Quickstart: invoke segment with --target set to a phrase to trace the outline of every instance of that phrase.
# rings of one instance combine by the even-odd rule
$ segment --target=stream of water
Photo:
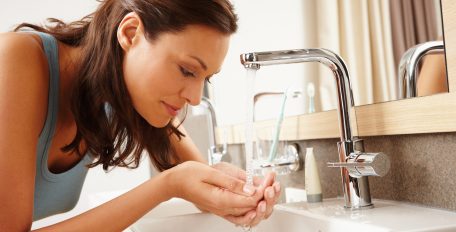
[[[253,186],[253,150],[254,128],[254,84],[256,73],[256,69],[246,69],[247,73],[246,82],[246,106],[247,111],[246,115],[245,132],[245,144],[246,170],[246,184]],[[246,232],[251,232],[254,230],[249,226],[244,226],[243,229]]]

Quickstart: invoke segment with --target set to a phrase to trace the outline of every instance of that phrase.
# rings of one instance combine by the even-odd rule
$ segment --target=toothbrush
[[[314,84],[310,82],[307,86],[307,94],[309,98],[309,104],[308,113],[314,113],[315,111],[314,99],[315,93],[315,89]]]
[[[281,104],[281,108],[279,114],[279,116],[277,120],[273,134],[274,138],[273,137],[273,142],[270,149],[268,161],[271,162],[273,161],[276,155],[277,151],[277,146],[281,128],[281,125],[283,121],[285,105],[287,98],[289,90],[288,86],[283,95],[283,96]]]

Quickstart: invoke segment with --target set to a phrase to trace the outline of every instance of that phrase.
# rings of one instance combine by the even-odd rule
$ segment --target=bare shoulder
[[[8,33],[0,33],[0,49],[2,52],[2,56],[7,54],[3,52],[13,51],[18,54],[26,53],[32,55],[38,55],[42,50],[41,42],[38,35],[30,33],[6,32]]]
[[[0,33],[0,62],[1,78],[7,78],[11,75],[4,75],[12,73],[4,73],[6,72],[10,72],[22,74],[28,73],[32,73],[35,75],[46,76],[48,71],[46,58],[38,35],[27,33],[20,33],[10,32],[8,33]]]
[[[0,120],[4,121],[5,112],[3,110],[20,114],[31,114],[35,115],[34,122],[38,124],[44,120],[47,106],[48,79],[48,65],[42,48],[40,39],[36,36],[29,33],[2,33],[0,36],[0,108]],[[41,130],[41,125],[37,125],[35,130]],[[36,127],[31,127],[30,131]]]
[[[39,72],[43,74],[47,71],[47,64],[39,36],[34,34],[28,33],[22,33],[10,32],[8,33],[0,33],[0,61],[3,67],[12,67],[14,68],[22,65],[32,69],[29,71]]]

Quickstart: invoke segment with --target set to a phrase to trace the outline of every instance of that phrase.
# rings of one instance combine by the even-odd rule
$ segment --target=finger
[[[236,166],[229,164],[230,163],[220,162],[222,163],[218,163],[212,167],[216,168],[216,169],[221,171],[224,173],[236,178],[245,182],[246,180],[246,171]]]
[[[261,184],[262,186],[267,187],[272,185],[275,181],[276,176],[275,172],[271,172],[267,174],[263,180],[263,182]]]
[[[264,178],[256,177],[254,177],[253,180],[255,186],[261,186],[263,182]]]
[[[251,225],[252,220],[256,217],[256,211],[254,210],[249,211],[249,212],[242,216],[236,216],[230,215],[224,216],[225,219],[237,225]]]
[[[279,182],[275,182],[273,185],[273,187],[275,191],[275,202],[278,202],[278,200],[281,194],[281,187]]]
[[[266,187],[272,184],[275,180],[276,175],[275,172],[269,172],[263,177],[265,178],[255,177],[254,178],[254,185],[261,188],[262,187]]]
[[[279,195],[280,195],[281,189],[280,182],[274,182],[273,186],[276,194]]]
[[[261,201],[258,205],[256,212],[256,216],[252,221],[250,225],[252,226],[256,226],[260,221],[264,219],[266,212],[266,203],[265,201]]]
[[[199,192],[206,194],[191,200],[193,203],[197,205],[201,208],[215,214],[222,216],[232,214],[238,215],[243,214],[249,210],[256,208],[258,200],[251,197],[247,197],[237,194],[231,192],[218,186],[206,183],[201,183],[203,184],[197,186]]]
[[[265,191],[266,208],[265,219],[270,218],[268,217],[272,214],[273,208],[276,202],[277,197],[273,186],[269,186]]]
[[[221,162],[211,166],[218,170],[222,171],[224,173],[236,178],[238,177],[238,172],[243,170],[235,166],[225,162]]]
[[[224,174],[235,178],[242,181],[245,181],[246,175],[245,176],[245,171],[237,167],[227,163],[222,162],[215,165],[212,167]],[[243,191],[247,193],[247,194],[252,192],[255,191],[255,195],[254,197],[257,198],[257,202],[258,201],[262,199],[264,194],[263,195],[264,188],[258,188],[255,190],[253,188],[249,188],[252,186],[243,186]],[[259,185],[261,179],[255,177],[256,183],[254,186],[260,186],[260,183]],[[231,191],[236,192],[235,190],[231,190]],[[229,189],[231,188],[227,188],[225,189]],[[258,196],[259,198],[256,197]]]
[[[275,173],[273,172],[269,172],[271,173],[266,174],[265,178],[261,181],[261,185],[260,183],[257,188],[257,192],[261,192],[264,193],[265,189],[270,186],[274,182],[275,178]],[[264,198],[264,195],[261,197]]]
[[[225,213],[225,215],[230,215],[238,217],[243,216],[249,212],[251,211],[255,211],[256,208],[254,207],[252,208],[235,208],[228,210],[230,211],[229,213]]]
[[[264,194],[263,191],[256,191],[255,195],[249,197],[241,195],[234,193],[227,189],[221,188],[215,185],[209,184],[207,183],[201,187],[204,192],[212,193],[206,198],[204,198],[203,202],[198,202],[211,208],[211,211],[223,212],[222,215],[233,214],[239,214],[240,211],[235,211],[238,209],[256,209],[258,202],[262,199]]]
[[[215,185],[228,190],[234,193],[239,194],[245,196],[253,196],[256,190],[253,186],[246,185],[244,181],[241,180],[226,174],[222,172],[215,169],[211,169],[214,170],[206,177],[205,182],[209,184]]]

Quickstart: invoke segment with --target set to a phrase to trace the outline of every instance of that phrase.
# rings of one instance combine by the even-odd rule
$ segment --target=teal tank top
[[[34,32],[40,36],[48,62],[50,79],[49,84],[48,103],[48,107],[46,119],[44,127],[40,134],[37,147],[34,198],[33,221],[38,220],[56,214],[65,212],[71,210],[75,206],[78,201],[88,169],[85,165],[92,161],[88,154],[76,165],[66,172],[56,174],[49,171],[47,161],[48,157],[48,153],[55,130],[58,110],[59,76],[58,47],[57,40],[51,35],[39,32]]]

